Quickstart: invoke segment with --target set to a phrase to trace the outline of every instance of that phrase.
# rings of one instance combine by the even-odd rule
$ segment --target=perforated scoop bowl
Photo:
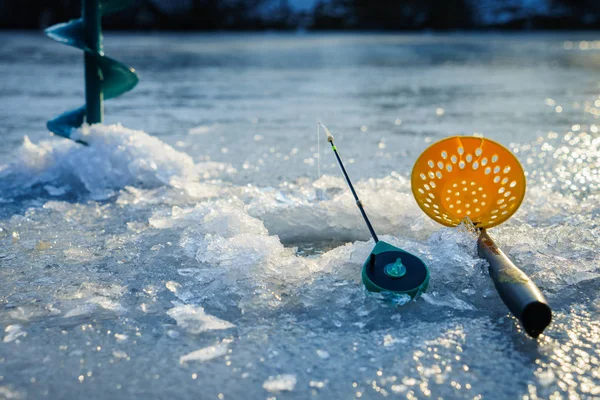
[[[519,207],[524,197],[526,188],[524,171],[518,160],[508,149],[496,142],[489,139],[477,137],[456,136],[438,141],[423,152],[414,165],[411,178],[412,190],[419,207],[431,218],[446,226],[456,226],[468,218],[478,228],[489,228],[499,224],[508,219]]]

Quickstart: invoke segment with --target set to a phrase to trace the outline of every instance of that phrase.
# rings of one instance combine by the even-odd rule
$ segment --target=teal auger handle
[[[57,42],[77,48],[84,52],[85,70],[86,104],[74,110],[70,110],[47,122],[47,128],[54,134],[71,139],[72,130],[81,126],[85,122],[92,123],[101,123],[103,119],[103,100],[116,97],[134,88],[139,79],[134,69],[129,67],[118,61],[104,55],[102,48],[101,18],[104,15],[118,11],[131,5],[131,0],[82,0],[82,18],[52,26],[45,31],[46,35]],[[77,140],[79,143],[86,144],[85,142]]]

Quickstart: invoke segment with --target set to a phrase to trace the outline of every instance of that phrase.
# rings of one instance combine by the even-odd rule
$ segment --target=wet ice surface
[[[506,398],[599,397],[600,336],[598,192],[600,135],[596,123],[600,110],[594,72],[596,52],[567,36],[503,37],[372,36],[258,37],[246,45],[237,36],[145,37],[108,37],[105,50],[144,72],[139,89],[107,104],[107,116],[125,124],[87,127],[80,132],[93,145],[87,148],[46,135],[42,123],[52,115],[78,105],[82,89],[72,78],[80,74],[79,55],[33,36],[8,36],[0,42],[0,69],[15,79],[2,81],[0,113],[4,119],[0,179],[0,398],[189,398],[192,394],[204,398]],[[408,177],[413,160],[428,143],[448,134],[481,132],[513,149],[528,173],[528,191],[521,209],[508,221],[490,232],[503,248],[539,285],[555,309],[553,324],[537,341],[527,338],[501,302],[487,276],[485,262],[476,257],[475,238],[465,229],[446,229],[428,220],[411,197]],[[359,271],[373,244],[326,146],[322,146],[323,177],[316,177],[315,119],[323,119],[331,129],[380,237],[421,257],[428,263],[432,279],[428,293],[413,303],[364,292]],[[37,68],[44,69],[38,85],[24,85]],[[164,45],[160,57],[153,55],[154,46]],[[164,61],[166,51],[177,68]],[[40,107],[22,107],[25,100]]]

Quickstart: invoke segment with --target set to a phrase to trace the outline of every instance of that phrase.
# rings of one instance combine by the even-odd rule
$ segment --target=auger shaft
[[[95,54],[102,54],[102,48],[101,14],[98,0],[82,0],[82,11],[84,30],[84,38],[85,44],[92,52],[84,52],[85,74],[86,119],[87,124],[101,123],[103,120],[103,98],[101,70],[98,64],[98,58]]]

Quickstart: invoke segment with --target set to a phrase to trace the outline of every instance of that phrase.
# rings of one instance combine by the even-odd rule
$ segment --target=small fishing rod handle
[[[513,315],[521,321],[526,332],[532,337],[537,338],[551,322],[552,316],[552,311],[545,298],[537,286],[526,274],[513,264],[509,258],[500,250],[484,229],[482,229],[478,240],[478,254],[489,262],[489,272],[498,293]]]

